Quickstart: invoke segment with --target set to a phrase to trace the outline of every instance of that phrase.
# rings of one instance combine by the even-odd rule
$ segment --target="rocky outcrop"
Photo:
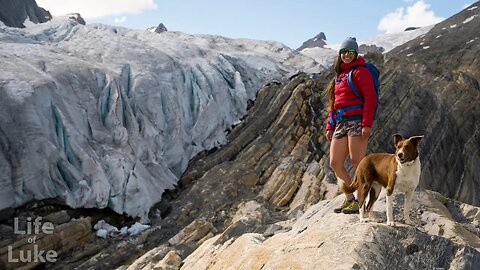
[[[23,24],[25,20],[29,20],[34,23],[43,23],[48,21],[52,19],[50,12],[38,6],[35,0],[0,0],[0,21],[2,22],[7,26],[20,28],[24,28],[26,26]]]
[[[380,54],[384,52],[384,48],[383,47],[379,47],[375,45],[369,45],[363,44],[359,46],[359,52],[360,54],[375,53]]]
[[[385,197],[381,196],[374,208],[375,218],[367,223],[360,223],[357,215],[334,214],[333,210],[341,201],[340,196],[331,201],[323,201],[309,208],[306,213],[296,220],[288,231],[278,232],[270,237],[256,233],[248,233],[221,243],[217,241],[220,236],[216,236],[203,244],[193,253],[185,259],[181,269],[317,269],[428,269],[432,268],[453,269],[477,269],[480,265],[480,227],[478,223],[479,208],[453,202],[436,193],[422,191],[415,194],[416,208],[411,215],[415,225],[409,226],[398,223],[396,227],[385,226]],[[402,213],[398,202],[394,209],[395,213]],[[396,196],[395,201],[401,201],[401,196]],[[396,214],[396,220],[402,220]]]
[[[180,256],[177,252],[173,251],[169,251],[163,256],[165,248],[155,248],[147,253],[137,260],[131,265],[129,267],[123,266],[118,268],[118,270],[155,270],[159,269],[164,270],[176,270],[180,268],[182,264],[182,260]]]
[[[313,174],[317,177],[322,178],[320,170],[308,169],[311,163],[317,163],[316,159],[320,147],[317,141],[316,119],[315,108],[310,97],[317,86],[315,80],[311,79],[305,74],[300,74],[283,84],[274,83],[267,86],[259,92],[255,102],[255,106],[249,110],[245,119],[228,134],[227,139],[231,142],[219,149],[215,153],[199,157],[191,163],[189,169],[180,180],[180,188],[188,188],[178,199],[174,201],[172,205],[185,205],[189,202],[194,206],[188,211],[192,214],[196,213],[208,220],[228,220],[233,217],[233,212],[224,214],[218,213],[218,209],[236,208],[238,204],[233,200],[228,201],[227,198],[239,198],[238,202],[254,199],[261,202],[267,201],[276,207],[285,207],[294,199],[298,189],[303,185],[302,180],[307,179]],[[209,199],[205,200],[197,195],[205,192],[209,193]],[[172,210],[173,216],[177,216],[176,211]],[[210,190],[217,191],[210,194]]]

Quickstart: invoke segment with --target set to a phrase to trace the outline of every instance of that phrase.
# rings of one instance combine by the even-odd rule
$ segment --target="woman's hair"
[[[327,97],[327,109],[328,107],[329,111],[333,111],[334,107],[335,96],[334,95],[335,81],[337,77],[341,74],[341,70],[340,66],[342,62],[340,53],[337,58],[334,66],[335,76],[330,82],[327,87],[326,95]]]
[[[326,90],[327,102],[327,107],[329,111],[333,111],[334,107],[335,98],[334,94],[335,82],[338,77],[341,73],[341,65],[342,61],[341,59],[341,55],[339,54],[336,60],[334,67],[335,74],[335,78],[332,79],[328,85]],[[357,59],[358,55],[356,52],[355,56],[354,61]]]

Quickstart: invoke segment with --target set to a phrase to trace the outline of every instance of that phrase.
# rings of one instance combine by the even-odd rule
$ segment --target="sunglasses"
[[[341,49],[340,52],[340,54],[347,54],[352,55],[356,54],[356,50],[352,49]]]

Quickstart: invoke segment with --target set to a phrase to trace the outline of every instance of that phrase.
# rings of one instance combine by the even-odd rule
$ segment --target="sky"
[[[55,16],[71,13],[80,13],[87,23],[101,23],[135,29],[145,29],[163,23],[169,31],[178,31],[190,34],[206,34],[219,35],[234,38],[243,38],[278,41],[294,49],[300,47],[302,43],[324,31],[328,44],[339,44],[347,37],[355,37],[361,42],[377,35],[402,31],[406,28],[412,26],[420,27],[435,24],[459,12],[474,2],[466,0],[345,0],[341,1],[323,0],[207,0],[49,0],[36,0],[38,5],[48,10]]]

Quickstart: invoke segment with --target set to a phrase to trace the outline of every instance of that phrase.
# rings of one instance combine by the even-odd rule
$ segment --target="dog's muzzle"
[[[398,152],[396,156],[398,161],[401,163],[405,163],[407,161],[405,156],[403,152]]]

